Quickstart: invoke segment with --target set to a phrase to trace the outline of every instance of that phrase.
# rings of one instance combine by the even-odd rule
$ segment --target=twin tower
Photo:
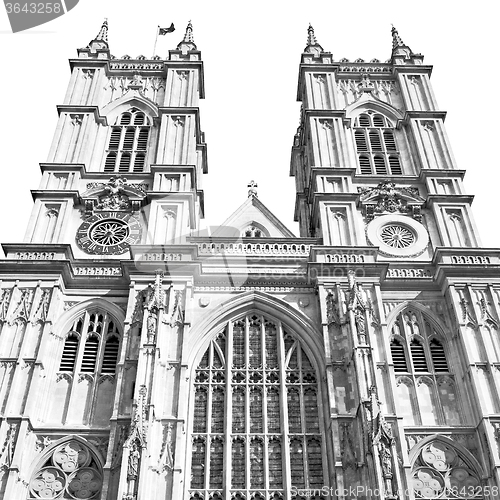
[[[200,231],[204,197],[200,180],[207,171],[207,150],[199,118],[198,100],[204,97],[203,66],[190,23],[182,40],[166,57],[114,57],[109,52],[106,21],[95,39],[71,61],[71,76],[47,162],[41,164],[42,173],[24,243],[4,244],[6,258],[0,262],[0,498],[8,500],[63,499],[128,500],[298,500],[308,498],[404,500],[421,499],[498,499],[500,463],[500,249],[481,249],[471,210],[472,196],[466,193],[444,127],[445,112],[439,109],[430,84],[431,67],[408,47],[393,27],[390,60],[337,60],[318,43],[311,26],[300,62],[297,99],[302,102],[301,121],[293,139],[290,173],[296,180],[295,216],[301,231],[297,238],[259,200],[254,182],[244,203],[212,235]]]

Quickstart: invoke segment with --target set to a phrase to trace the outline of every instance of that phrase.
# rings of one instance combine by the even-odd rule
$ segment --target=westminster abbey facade
[[[109,51],[106,21],[97,36],[71,60],[71,76],[47,162],[41,164],[41,179],[23,244],[5,244],[0,268],[0,498],[8,500],[63,499],[128,500],[296,500],[312,498],[404,500],[419,499],[497,499],[500,480],[500,250],[481,248],[471,209],[472,196],[465,192],[444,127],[445,113],[437,107],[430,81],[431,67],[392,30],[392,52],[389,61],[337,60],[321,47],[311,26],[299,66],[298,99],[302,103],[300,124],[293,138],[290,173],[296,181],[295,217],[301,230],[297,238],[260,201],[254,181],[242,206],[210,235],[200,230],[204,199],[200,179],[207,171],[207,152],[199,117],[199,100],[204,98],[203,64],[189,23],[182,41],[166,57],[112,57]]]

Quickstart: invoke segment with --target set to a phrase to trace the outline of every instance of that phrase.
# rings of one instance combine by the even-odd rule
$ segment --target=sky
[[[458,167],[467,171],[465,182],[466,192],[475,196],[473,211],[483,247],[500,247],[500,233],[493,208],[500,180],[499,156],[497,151],[500,104],[497,96],[499,76],[496,2],[480,0],[473,2],[442,0],[410,2],[384,0],[347,2],[331,1],[199,1],[161,2],[157,0],[80,0],[77,6],[64,16],[28,31],[12,34],[5,10],[0,11],[0,43],[2,114],[0,121],[0,187],[0,242],[22,242],[32,207],[31,189],[37,189],[40,178],[39,163],[46,161],[57,120],[56,105],[62,103],[70,75],[68,59],[77,57],[76,48],[85,46],[98,32],[104,18],[108,18],[110,51],[115,56],[152,56],[157,24],[166,27],[174,23],[177,31],[158,39],[156,54],[163,57],[181,41],[188,21],[192,21],[195,41],[204,61],[206,98],[200,104],[201,128],[206,133],[209,173],[203,177],[206,225],[220,224],[246,200],[249,180],[257,181],[259,199],[288,227],[298,236],[298,226],[293,220],[295,197],[294,179],[289,176],[290,153],[294,134],[298,126],[300,105],[296,100],[297,80],[300,55],[306,45],[307,29],[311,22],[319,43],[338,60],[345,57],[352,61],[358,58],[387,60],[391,54],[391,24],[395,25],[402,39],[415,52],[425,55],[424,63],[435,66],[431,80],[440,110],[447,111],[446,127]]]

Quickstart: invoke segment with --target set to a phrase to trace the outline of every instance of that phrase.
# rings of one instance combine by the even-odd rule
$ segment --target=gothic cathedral
[[[41,164],[42,174],[24,244],[4,244],[5,258],[0,264],[0,498],[7,500],[64,499],[121,500],[303,500],[308,498],[404,500],[421,499],[491,500],[500,497],[500,249],[481,249],[471,210],[472,197],[463,190],[464,171],[457,169],[444,126],[445,113],[437,108],[430,81],[431,67],[392,30],[392,53],[389,61],[337,60],[320,46],[311,26],[299,67],[298,100],[302,102],[300,125],[293,139],[290,173],[296,180],[295,217],[301,230],[298,238],[260,201],[254,181],[242,206],[209,234],[199,228],[205,205],[200,179],[207,171],[207,151],[199,118],[199,99],[204,98],[203,65],[190,22],[182,40],[166,59],[110,55],[106,21],[96,37],[71,60],[71,77],[47,162]]]

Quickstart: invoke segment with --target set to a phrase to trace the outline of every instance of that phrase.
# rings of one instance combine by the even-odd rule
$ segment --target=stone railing
[[[311,245],[291,243],[278,243],[274,244],[268,243],[198,243],[198,251],[200,255],[231,255],[262,256],[282,256],[307,257],[310,252]]]
[[[490,264],[491,262],[489,256],[462,255],[456,256],[458,255],[451,255],[451,262],[454,264]]]
[[[17,252],[13,257],[19,260],[54,260],[59,256],[54,252]]]
[[[106,266],[108,267],[100,266],[77,266],[73,268],[75,276],[106,276],[119,277],[123,275],[121,267],[116,267]]]
[[[428,269],[401,268],[397,269],[388,269],[386,277],[389,278],[400,278],[404,279],[425,278],[429,279],[433,277],[432,270]]]

